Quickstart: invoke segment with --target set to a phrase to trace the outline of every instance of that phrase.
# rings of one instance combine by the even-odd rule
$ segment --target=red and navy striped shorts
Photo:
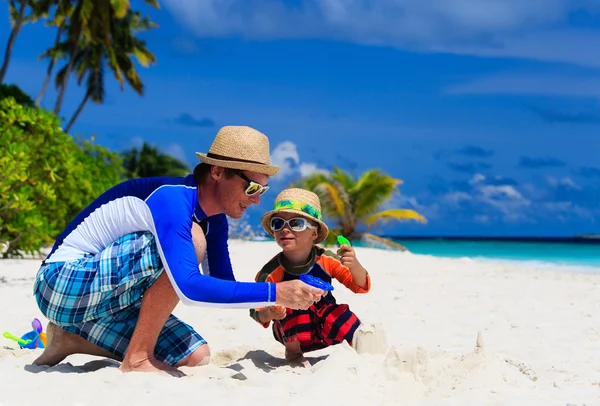
[[[294,310],[283,319],[273,322],[273,334],[275,339],[282,344],[293,341],[299,341],[302,352],[307,352],[320,349],[346,341],[351,344],[355,332],[361,323],[357,316],[352,312],[347,304],[329,304],[315,305],[306,310]]]

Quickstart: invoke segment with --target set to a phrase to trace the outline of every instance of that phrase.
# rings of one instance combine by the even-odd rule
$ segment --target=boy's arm
[[[366,270],[360,265],[361,269],[355,269],[354,272],[364,272],[365,280],[363,284],[357,284],[352,271],[346,266],[342,265],[338,258],[340,257],[334,254],[330,251],[324,251],[326,270],[329,274],[349,289],[355,293],[366,293],[370,291],[371,285],[371,281],[370,276]]]
[[[274,281],[271,274],[272,266],[268,266],[274,261],[271,261],[263,267],[257,274],[255,278],[255,282],[272,282]],[[260,318],[260,313],[264,308],[249,309],[249,314],[253,319],[267,329],[270,325],[270,321],[263,322]]]

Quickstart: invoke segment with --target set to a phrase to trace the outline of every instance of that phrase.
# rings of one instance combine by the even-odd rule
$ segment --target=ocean
[[[413,253],[452,258],[468,257],[476,260],[487,261],[501,261],[509,263],[522,263],[526,265],[542,266],[594,272],[600,272],[600,239],[554,238],[434,238],[409,237],[387,237],[404,246]]]

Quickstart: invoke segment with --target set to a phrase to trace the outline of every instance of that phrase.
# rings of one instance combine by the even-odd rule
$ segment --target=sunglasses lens
[[[263,195],[269,188],[269,186],[263,186],[261,192],[260,190],[260,195]]]
[[[261,187],[260,185],[253,183],[246,189],[246,194],[249,195],[253,195],[260,191]]]
[[[289,219],[290,228],[294,231],[302,231],[306,229],[307,223],[305,219],[301,218],[295,218],[290,220]]]
[[[277,231],[281,230],[283,227],[285,223],[283,219],[279,218],[272,218],[271,221],[271,226],[272,230]]]

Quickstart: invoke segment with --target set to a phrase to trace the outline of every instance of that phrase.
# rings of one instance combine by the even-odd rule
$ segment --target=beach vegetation
[[[154,146],[144,142],[141,148],[134,147],[122,153],[124,173],[124,177],[128,179],[144,177],[167,176],[176,177],[188,175],[191,171],[188,165],[184,162],[170,155],[160,151]]]
[[[12,97],[0,99],[0,165],[3,169],[0,178],[0,256],[7,257],[37,253],[42,248],[50,244],[82,208],[107,189],[119,182],[122,177],[122,160],[118,154],[96,144],[90,140],[77,140],[61,130],[59,118],[50,111],[20,104]]]
[[[318,172],[300,179],[292,184],[293,187],[298,187],[313,191],[319,196],[321,202],[323,214],[327,220],[330,229],[330,233],[325,243],[333,243],[337,235],[341,234],[350,239],[358,239],[373,226],[393,221],[404,221],[411,220],[426,223],[425,217],[413,210],[409,209],[385,207],[398,191],[398,187],[404,181],[392,177],[377,169],[368,170],[358,177],[354,177],[350,174],[334,166],[333,171],[328,173]]]

